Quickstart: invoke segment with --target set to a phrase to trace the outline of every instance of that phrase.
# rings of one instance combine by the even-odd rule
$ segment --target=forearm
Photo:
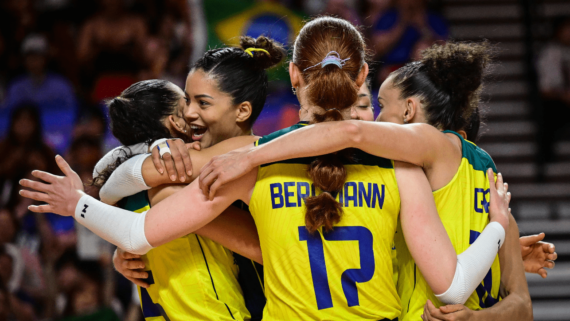
[[[115,204],[123,198],[151,188],[145,184],[141,171],[142,164],[145,159],[150,159],[149,154],[140,154],[129,159],[114,170],[99,192],[100,200],[107,204]]]
[[[250,259],[251,259],[263,265],[260,245],[257,231],[254,220],[249,213],[231,205],[227,210],[208,224],[200,229],[195,231],[195,234],[206,237],[222,245],[230,250]]]
[[[137,154],[148,153],[148,145],[145,143],[141,143],[130,146],[120,146],[110,151],[102,158],[98,162],[95,166],[93,173],[93,178],[97,177],[98,175],[110,165],[114,164],[118,158]]]
[[[423,167],[426,163],[430,163],[430,157],[439,151],[442,146],[446,147],[439,131],[432,126],[424,124],[401,125],[386,123],[355,121],[343,121],[339,122],[330,122],[307,126],[282,136],[274,140],[251,149],[248,155],[249,170],[260,165],[292,158],[310,157],[332,153],[350,147],[359,149],[376,156],[402,161]],[[304,144],[299,144],[300,140]]]
[[[188,151],[192,164],[192,175],[189,181],[182,182],[178,181],[172,182],[167,175],[163,175],[158,172],[153,163],[151,158],[146,159],[143,163],[141,172],[145,182],[149,187],[154,187],[166,184],[188,184],[198,177],[202,168],[207,163],[215,156],[220,155],[245,146],[253,144],[259,137],[255,136],[240,136],[225,140],[211,147],[199,151],[193,150]]]
[[[473,314],[477,320],[493,321],[494,320],[533,320],[532,304],[524,271],[522,260],[520,253],[519,236],[519,231],[515,220],[511,215],[509,219],[509,231],[504,245],[499,252],[499,256],[501,268],[501,285],[506,295],[503,299],[492,307],[478,311]]]

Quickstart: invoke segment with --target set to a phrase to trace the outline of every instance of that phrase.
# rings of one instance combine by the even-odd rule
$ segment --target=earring
[[[294,95],[297,95],[297,91],[295,87],[292,86],[292,91]]]
[[[404,117],[403,120],[403,124],[408,124],[408,120],[407,122],[406,117]]]

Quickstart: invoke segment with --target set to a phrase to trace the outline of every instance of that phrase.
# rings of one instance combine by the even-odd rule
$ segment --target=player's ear
[[[301,73],[298,67],[292,62],[290,62],[289,65],[289,71],[292,87],[296,88],[297,90],[301,83]]]
[[[367,63],[365,63],[362,67],[357,77],[356,82],[357,87],[360,88],[364,83],[365,82],[369,72],[369,67]]]
[[[249,101],[245,101],[238,105],[236,111],[236,122],[241,123],[247,121],[250,117],[252,113],[252,106],[250,102]]]
[[[408,97],[407,99],[406,97],[404,104],[405,104],[404,109],[403,122],[406,123],[410,123],[416,114],[418,110],[419,106],[419,101],[418,101],[413,97]]]
[[[180,118],[176,119],[174,115],[169,115],[167,119],[168,119],[167,123],[168,121],[167,127],[171,129],[170,131],[173,132],[185,133],[188,131],[185,129],[186,123]]]

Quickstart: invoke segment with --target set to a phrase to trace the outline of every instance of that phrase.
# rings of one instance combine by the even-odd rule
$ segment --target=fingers
[[[28,207],[29,210],[36,213],[55,213],[57,214],[53,207],[52,206],[48,204],[43,204],[45,205],[32,205]]]
[[[551,254],[549,254],[547,255],[547,259],[550,261],[555,261],[557,258],[557,253],[555,252]]]
[[[177,145],[171,149],[173,162],[174,162],[174,166],[179,177],[181,182],[184,182],[186,179],[185,168],[185,164],[182,156],[179,150]],[[186,156],[188,156],[187,150],[184,148]]]
[[[211,175],[213,171],[213,166],[211,166],[212,162],[215,159],[212,159],[203,167],[201,172],[200,173],[199,181],[199,185],[204,195],[209,195],[209,187],[213,182],[214,175]]]
[[[452,305],[448,305],[440,307],[439,310],[443,313],[447,314],[459,311],[464,309],[464,306],[460,304],[456,304]]]
[[[551,253],[551,254],[555,252],[555,248],[554,244],[547,242],[539,242],[539,243],[542,247],[543,251],[546,253]],[[542,240],[544,237],[541,239]]]
[[[128,280],[136,285],[137,285],[143,288],[148,288],[149,286],[149,284],[145,282],[140,279],[135,278],[125,277]]]
[[[504,193],[505,186],[504,185],[503,178],[501,173],[498,173],[497,176],[496,188],[498,192]]]
[[[201,145],[199,141],[197,141],[192,143],[186,144],[187,149],[188,148],[189,149],[193,149],[199,151],[201,150]]]
[[[166,171],[172,181],[175,181],[177,177],[176,169],[174,167],[173,160],[172,162],[172,157],[171,153],[167,153],[163,155],[162,158],[164,162],[164,166],[166,167]]]
[[[164,172],[164,168],[162,164],[158,148],[154,148],[152,151],[152,160],[154,165],[158,172],[162,175]]]
[[[552,269],[555,267],[555,262],[551,261],[548,261],[548,260],[542,265],[547,268]]]
[[[547,276],[547,271],[543,268],[539,269],[537,272],[544,280]]]
[[[540,233],[540,234],[533,235],[521,237],[519,240],[520,244],[524,246],[530,246],[544,239],[545,235],[544,233]]]
[[[490,167],[487,171],[488,181],[489,179],[489,184],[491,191],[492,192],[496,191],[496,184],[494,178],[494,173],[492,169]]]
[[[73,171],[69,165],[64,159],[64,158],[59,155],[56,155],[55,159],[58,166],[64,175],[68,177],[69,177],[76,173]]]
[[[122,258],[127,259],[137,259],[141,257],[141,255],[139,255],[128,252],[121,250],[119,250],[119,254]]]
[[[43,171],[35,170],[31,172],[33,176],[38,178],[44,181],[49,183],[53,183],[57,181],[58,176]]]
[[[176,140],[177,147],[181,157],[183,166],[186,170],[186,174],[190,177],[192,176],[192,162],[185,144],[182,140]],[[182,180],[183,181],[186,179]]]
[[[51,185],[42,183],[40,182],[34,181],[27,179],[23,179],[19,182],[21,186],[22,186],[30,188],[36,191],[41,192],[48,193],[51,189]]]
[[[48,203],[50,199],[48,194],[42,193],[26,190],[20,190],[19,194],[24,197],[38,201]]]
[[[221,185],[221,180],[216,180],[210,187],[209,195],[209,199],[210,201],[213,200],[214,197],[217,190]]]
[[[145,263],[140,259],[129,259],[127,260],[123,260],[121,264],[122,268],[130,270],[134,270],[143,269],[145,268]]]

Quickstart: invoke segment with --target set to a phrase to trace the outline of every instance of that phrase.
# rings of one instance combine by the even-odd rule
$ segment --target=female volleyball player
[[[246,212],[230,207],[226,213],[203,229],[157,248],[145,255],[144,262],[129,261],[125,263],[138,269],[125,275],[132,281],[141,286],[142,309],[146,318],[164,314],[171,318],[250,319],[250,315],[244,306],[240,287],[237,283],[239,278],[252,320],[260,319],[265,300],[255,268],[251,261],[239,256],[234,257],[226,248],[261,261],[258,238],[251,216]],[[278,63],[284,56],[284,51],[270,39],[261,37],[257,40],[244,36],[241,48],[223,48],[209,51],[193,67],[188,77],[186,97],[180,89],[175,93],[188,101],[178,112],[184,115],[191,124],[187,126],[179,115],[180,124],[171,120],[173,111],[168,100],[168,91],[163,90],[155,95],[150,89],[134,85],[109,104],[114,135],[126,146],[143,141],[148,143],[160,138],[187,135],[195,139],[198,135],[205,140],[201,146],[207,147],[227,138],[242,135],[251,135],[251,126],[263,108],[267,87],[267,77],[264,70]],[[102,188],[101,197],[112,204],[119,200],[108,196],[107,190],[145,190],[149,188],[133,179],[116,179],[125,168],[117,165],[122,159],[97,176],[95,181],[109,181]],[[164,186],[145,191],[122,200],[119,205],[124,208],[139,212],[143,211],[176,191],[177,186]],[[257,252],[252,254],[241,251],[253,243]],[[146,155],[132,157],[128,162],[140,162]],[[179,135],[169,135],[169,128],[176,128]],[[200,285],[192,289],[187,289],[188,282]],[[216,148],[197,153],[203,157]],[[146,283],[151,273],[153,282],[150,287]],[[207,110],[197,118],[196,110]],[[200,159],[195,155],[193,160],[196,164]],[[144,272],[139,269],[144,265],[148,269]],[[161,96],[166,101],[155,101]],[[239,266],[239,275],[234,260]],[[210,102],[209,108],[203,106]],[[185,257],[181,263],[179,257]],[[250,273],[250,279],[245,278]],[[147,280],[136,279],[143,277]]]
[[[211,198],[216,188],[260,165],[294,157],[307,157],[354,147],[376,155],[409,162],[421,166],[429,179],[439,213],[457,253],[461,253],[474,241],[487,223],[488,190],[486,186],[485,164],[494,165],[489,155],[456,133],[468,127],[474,109],[478,108],[480,90],[484,71],[489,61],[487,45],[448,43],[442,46],[437,45],[425,51],[421,61],[409,64],[391,74],[380,88],[378,100],[382,108],[378,120],[400,124],[419,123],[405,126],[367,122],[344,122],[321,124],[299,130],[265,145],[215,158],[201,173],[201,182],[205,190],[212,183],[209,193]],[[500,318],[506,315],[519,319],[532,318],[532,312],[518,245],[518,228],[511,217],[511,243],[502,253],[501,267],[497,258],[483,282],[467,301],[466,306],[474,311],[495,305],[499,300],[499,288],[501,284],[509,294],[496,309],[485,310],[480,313]],[[396,237],[399,271],[399,292],[404,307],[401,319],[406,320],[416,320],[420,318],[427,300],[433,301],[437,306],[441,305],[418,270],[399,232]],[[302,139],[304,144],[297,143]]]
[[[77,209],[77,219],[109,241],[137,252],[144,253],[154,245],[159,245],[198,229],[237,199],[241,199],[250,204],[259,232],[266,272],[266,293],[269,300],[263,315],[268,319],[322,319],[339,318],[394,319],[400,315],[400,306],[392,276],[390,245],[394,235],[401,197],[401,222],[410,250],[431,286],[445,302],[463,302],[483,277],[501,244],[501,234],[508,225],[508,197],[499,174],[497,191],[491,177],[488,183],[493,200],[489,210],[498,223],[491,223],[469,250],[457,257],[438,218],[428,182],[421,169],[398,163],[394,172],[393,162],[354,150],[341,155],[326,155],[318,158],[277,163],[254,170],[241,180],[221,189],[217,197],[211,202],[201,194],[197,181],[142,215],[135,215],[103,204],[77,192],[82,186],[60,156],[57,160],[68,178],[58,178],[42,172],[33,172],[53,185],[24,181],[24,185],[49,194],[21,191],[24,196],[46,201],[50,204],[31,208],[35,211],[48,211],[70,215]],[[358,31],[346,21],[332,18],[318,18],[304,26],[296,42],[292,78],[308,85],[310,89],[299,87],[298,94],[303,107],[302,119],[316,121],[349,118],[349,109],[356,99],[358,86],[362,85],[367,73],[367,66],[364,61],[364,43]],[[301,124],[262,139],[261,143],[304,125]],[[319,67],[306,78],[300,72]],[[108,211],[122,212],[119,216]],[[330,106],[324,110],[319,105]],[[62,195],[67,201],[60,202]],[[309,66],[299,69],[304,64]]]

